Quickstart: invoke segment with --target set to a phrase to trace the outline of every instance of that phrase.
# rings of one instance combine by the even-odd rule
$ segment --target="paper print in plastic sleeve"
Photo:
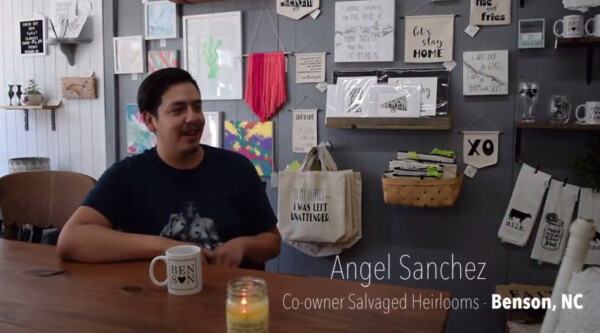
[[[339,77],[337,80],[337,112],[341,112],[341,117],[366,117],[371,116],[374,114],[368,99],[371,87],[377,84],[377,77]]]
[[[369,110],[374,110],[373,116],[378,117],[413,118],[419,118],[421,114],[421,85],[404,85],[400,86],[386,85],[373,85],[369,92]]]

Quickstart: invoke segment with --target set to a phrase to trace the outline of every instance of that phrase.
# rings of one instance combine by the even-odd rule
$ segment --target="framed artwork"
[[[242,73],[242,16],[240,11],[230,12],[189,16],[183,16],[183,66],[197,81],[202,94],[203,100],[237,100],[243,98]]]
[[[203,130],[202,137],[200,143],[214,147],[221,148],[222,120],[222,112],[203,112],[205,119],[205,125]]]
[[[144,58],[145,50],[142,35],[138,36],[116,37],[113,38],[114,65],[115,74],[125,74],[144,73],[145,69],[144,62],[145,64]]]
[[[511,0],[471,0],[470,21],[471,24],[479,26],[486,25],[509,25],[511,22]]]
[[[481,51],[463,52],[463,96],[494,95],[508,95],[509,73],[509,63],[508,50],[496,50],[492,51]]]
[[[545,18],[539,19],[527,19],[519,20],[518,31],[518,49],[541,48],[545,48]]]
[[[20,37],[19,41],[20,53],[23,56],[42,56],[46,55],[46,18],[34,18],[36,19],[31,19],[19,21],[19,29]]]
[[[393,62],[395,45],[395,0],[370,0],[368,1],[344,1],[335,3],[335,62]]]
[[[273,145],[274,141],[273,132],[273,122],[245,121],[225,121],[225,129],[224,148],[233,151],[237,152],[247,157],[253,163],[260,177],[270,177],[273,170]]]
[[[177,6],[175,3],[168,1],[151,1],[144,4],[145,16],[145,39],[150,40],[176,38],[178,37],[177,10]]]
[[[97,98],[96,81],[95,77],[62,77],[61,80],[61,86],[62,94],[63,98],[70,99],[93,99]]]
[[[155,135],[147,129],[142,116],[137,105],[138,104],[126,104],[127,122],[127,150],[129,154],[137,154],[141,153],[145,150],[150,149],[156,146],[157,140]]]
[[[148,51],[148,71],[151,73],[161,69],[168,68],[179,68],[179,58],[177,50],[158,50],[156,51]]]
[[[406,16],[405,41],[405,63],[436,63],[449,61],[453,61],[453,44],[455,15],[429,15],[427,16]]]

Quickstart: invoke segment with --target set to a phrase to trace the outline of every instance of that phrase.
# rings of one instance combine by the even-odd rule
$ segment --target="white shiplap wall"
[[[8,105],[8,84],[23,83],[34,77],[44,95],[45,100],[52,98],[61,98],[60,78],[70,76],[82,76],[91,70],[95,72],[98,98],[91,100],[62,100],[62,106],[56,110],[56,131],[52,131],[50,111],[42,110],[29,110],[29,131],[25,132],[23,111],[7,110],[0,109],[0,176],[8,173],[8,159],[18,157],[35,156],[50,157],[52,170],[67,170],[87,174],[97,179],[106,168],[106,130],[105,126],[104,77],[102,14],[102,0],[92,0],[92,13],[84,29],[92,32],[93,43],[77,46],[75,65],[71,67],[57,46],[47,46],[46,56],[24,57],[19,54],[19,40],[18,21],[41,14],[49,16],[52,0],[0,0],[0,105]]]

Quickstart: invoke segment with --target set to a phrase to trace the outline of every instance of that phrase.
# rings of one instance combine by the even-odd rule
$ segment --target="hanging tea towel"
[[[580,302],[581,308],[571,307],[567,307],[561,311],[555,333],[592,332],[600,332],[600,316],[597,315],[600,313],[600,267],[589,267],[581,272],[573,273],[571,280],[568,287],[568,295],[582,295]]]
[[[585,262],[585,264],[594,265],[600,265],[600,192],[589,188],[582,188],[581,190],[579,207],[578,212],[578,218],[593,220],[596,231],[595,236],[590,244]]]
[[[545,193],[550,181],[551,176],[545,173],[536,170],[528,165],[523,164],[520,172],[507,210],[498,233],[498,237],[504,242],[510,243],[520,246],[525,246],[530,235],[543,199]]]
[[[575,205],[578,199],[579,193],[579,187],[554,180],[552,180],[537,233],[531,258],[545,262],[559,264],[562,258],[566,245],[568,232],[573,216]]]

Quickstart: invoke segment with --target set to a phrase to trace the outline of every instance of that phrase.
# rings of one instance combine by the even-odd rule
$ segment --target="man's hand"
[[[203,265],[207,264],[211,264],[214,257],[214,253],[210,250],[204,248],[203,247],[201,251],[202,263]]]
[[[211,264],[233,268],[238,268],[243,261],[246,249],[246,237],[239,237],[230,240],[216,248],[215,250],[206,252],[206,257],[209,264]]]

